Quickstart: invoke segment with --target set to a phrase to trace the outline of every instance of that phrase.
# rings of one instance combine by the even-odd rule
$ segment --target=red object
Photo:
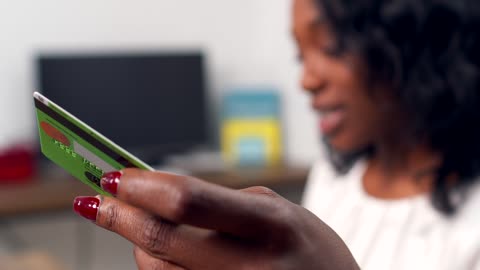
[[[104,190],[115,196],[117,193],[118,186],[120,179],[122,175],[122,172],[118,171],[114,172],[105,173],[102,177],[101,180],[101,185]]]
[[[18,182],[25,182],[31,180],[34,175],[35,171],[35,167],[34,156],[33,152],[25,147],[17,146],[0,152],[0,182],[7,182],[11,183]]]
[[[74,206],[73,204],[74,211],[83,217],[92,221],[96,221],[97,214],[99,205],[100,205],[100,201],[98,198],[94,197],[76,197],[74,201]]]

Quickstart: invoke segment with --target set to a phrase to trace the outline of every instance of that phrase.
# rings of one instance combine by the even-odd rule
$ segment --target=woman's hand
[[[81,215],[94,221],[97,225],[121,235],[136,245],[135,256],[139,269],[188,269],[192,270],[247,269],[273,269],[277,270],[290,269],[330,269],[358,269],[353,257],[341,239],[325,224],[307,210],[284,199],[267,188],[255,187],[237,191],[211,184],[194,178],[158,172],[151,172],[133,169],[127,169],[120,173],[108,173],[102,179],[102,187],[117,197],[79,197],[75,199],[74,208]]]

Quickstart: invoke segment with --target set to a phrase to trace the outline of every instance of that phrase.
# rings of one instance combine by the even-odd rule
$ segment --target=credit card
[[[71,174],[73,176],[92,188],[100,194],[107,195],[112,195],[101,189],[100,180],[103,174],[107,172],[116,171],[126,168],[136,168],[153,171],[154,169],[86,124],[38,92],[33,94],[37,118],[41,149],[42,153],[48,158]]]

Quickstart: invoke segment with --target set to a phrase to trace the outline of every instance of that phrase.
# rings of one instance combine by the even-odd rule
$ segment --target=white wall
[[[99,49],[110,50],[141,49],[204,48],[208,54],[214,97],[218,99],[222,92],[232,86],[245,85],[273,85],[282,91],[284,102],[284,118],[286,126],[288,160],[299,163],[310,162],[318,153],[315,124],[305,97],[297,87],[298,66],[295,62],[295,51],[290,39],[290,0],[205,0],[201,1],[183,0],[88,0],[76,1],[54,0],[18,0],[12,1],[0,0],[0,77],[0,146],[17,141],[32,140],[34,123],[31,94],[35,85],[32,67],[32,58],[38,51]]]

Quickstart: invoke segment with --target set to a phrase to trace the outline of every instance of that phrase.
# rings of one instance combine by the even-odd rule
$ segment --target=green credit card
[[[126,168],[138,168],[153,171],[153,168],[131,154],[68,112],[36,91],[33,95],[36,112],[39,131],[41,150],[44,155],[58,165],[63,168],[76,178],[92,188],[97,192],[104,195],[111,195],[101,189],[100,180],[103,174],[107,172],[116,171]]]

